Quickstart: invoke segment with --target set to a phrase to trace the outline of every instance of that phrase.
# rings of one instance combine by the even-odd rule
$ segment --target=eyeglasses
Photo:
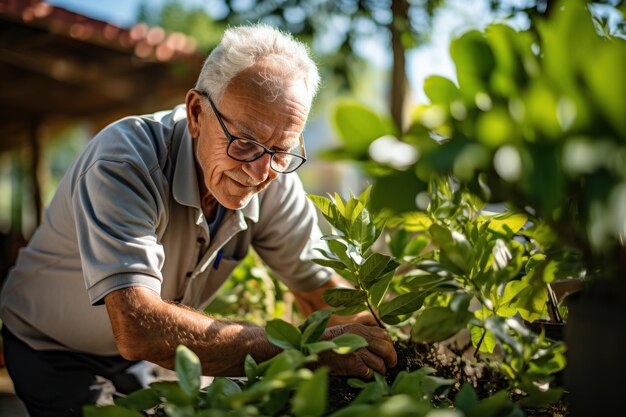
[[[226,137],[229,142],[227,149],[227,155],[233,159],[242,162],[252,162],[267,154],[271,155],[270,162],[270,166],[274,171],[285,174],[290,173],[298,169],[306,160],[306,155],[303,137],[301,133],[299,145],[293,148],[300,147],[301,155],[296,154],[284,151],[272,151],[260,143],[254,140],[241,138],[231,135],[225,125],[221,116],[209,95],[205,92],[197,91],[208,100],[215,115],[223,130]]]

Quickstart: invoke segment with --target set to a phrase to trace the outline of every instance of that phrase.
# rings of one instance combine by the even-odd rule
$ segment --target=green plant
[[[503,356],[494,363],[510,380],[510,388],[523,389],[525,397],[521,403],[538,406],[557,401],[563,389],[548,387],[553,374],[564,369],[564,344],[552,342],[523,328],[512,317],[518,315],[531,322],[546,315],[547,296],[546,281],[552,278],[546,271],[546,259],[537,246],[528,241],[524,244],[515,240],[529,218],[523,214],[508,212],[488,216],[481,211],[484,205],[477,197],[448,178],[434,178],[430,187],[431,202],[426,212],[409,213],[388,222],[397,229],[394,236],[389,235],[387,241],[393,257],[370,250],[373,242],[382,232],[384,220],[372,220],[367,201],[369,188],[359,198],[351,197],[345,202],[337,195],[332,198],[310,196],[333,227],[332,233],[325,236],[330,251],[319,251],[326,257],[315,261],[333,268],[354,285],[355,289],[333,289],[325,291],[324,298],[332,306],[351,313],[367,308],[383,322],[396,325],[412,322],[411,337],[416,342],[442,342],[467,328],[477,352],[493,353],[496,345],[502,346]],[[393,276],[403,262],[403,274]]]
[[[266,330],[268,340],[284,350],[270,360],[258,364],[248,355],[245,361],[245,381],[217,377],[207,388],[200,388],[201,365],[197,356],[185,346],[177,347],[175,364],[178,381],[154,382],[147,388],[115,400],[115,405],[101,407],[86,406],[83,413],[87,417],[124,416],[140,416],[144,413],[165,416],[240,416],[275,415],[289,412],[296,417],[319,417],[326,411],[327,369],[322,366],[313,371],[305,367],[317,361],[319,353],[330,349],[342,355],[368,345],[362,337],[352,334],[343,334],[331,340],[320,340],[332,311],[325,310],[313,313],[298,328],[277,318],[267,323]],[[323,401],[310,401],[312,397]]]
[[[352,196],[345,201],[337,194],[332,198],[310,195],[309,197],[315,204],[332,227],[332,232],[322,238],[327,242],[329,251],[318,250],[325,258],[314,260],[318,264],[332,268],[354,286],[354,288],[339,288],[327,290],[322,297],[331,306],[337,308],[335,314],[354,314],[368,308],[381,328],[386,326],[382,322],[395,323],[401,322],[403,316],[413,312],[420,308],[427,294],[407,292],[391,299],[387,297],[389,285],[396,269],[400,264],[391,256],[374,251],[371,248],[382,232],[384,224],[384,218],[374,219],[367,208],[369,189],[367,189],[357,198]]]
[[[533,235],[550,251],[575,251],[580,254],[586,279],[624,276],[626,271],[626,254],[623,244],[625,213],[622,208],[626,189],[626,124],[623,114],[626,109],[626,80],[621,69],[626,65],[626,40],[597,34],[584,2],[561,2],[549,20],[538,22],[537,31],[516,32],[508,26],[494,25],[481,32],[468,32],[452,42],[450,50],[457,69],[458,87],[450,80],[435,76],[425,80],[425,90],[432,103],[416,109],[413,123],[403,139],[417,145],[422,153],[414,172],[425,182],[433,173],[450,174],[489,201],[505,201],[519,210],[541,220],[543,236]],[[569,49],[563,45],[577,45]]]
[[[383,221],[370,216],[366,191],[357,198],[353,197],[344,202],[338,195],[333,199],[310,196],[322,208],[333,226],[333,233],[325,237],[329,243],[330,251],[320,251],[328,258],[317,260],[322,264],[333,266],[358,288],[353,289],[329,290],[325,298],[331,302],[338,300],[334,309],[315,312],[300,325],[295,326],[279,319],[270,320],[265,327],[268,340],[284,350],[272,359],[258,364],[249,355],[245,361],[245,381],[216,378],[208,388],[200,388],[201,365],[194,353],[182,346],[177,349],[176,368],[179,382],[156,382],[146,389],[116,400],[116,406],[85,408],[85,416],[138,415],[145,411],[162,416],[273,416],[318,417],[327,414],[328,370],[315,364],[320,353],[330,349],[342,355],[367,346],[364,338],[351,334],[344,334],[331,340],[320,340],[332,313],[361,311],[367,308],[389,324],[401,326],[416,316],[413,332],[415,337],[422,337],[416,329],[424,324],[424,312],[446,309],[463,316],[462,326],[454,326],[454,334],[470,324],[483,326],[504,349],[504,360],[501,368],[512,382],[494,395],[480,399],[471,386],[463,386],[459,392],[451,390],[452,385],[464,382],[436,376],[437,369],[424,368],[400,371],[389,382],[376,373],[374,381],[348,380],[350,385],[362,390],[348,406],[332,412],[331,417],[367,415],[391,416],[398,409],[410,416],[430,416],[438,408],[436,415],[478,415],[511,416],[523,415],[518,405],[511,401],[510,389],[523,389],[527,395],[519,400],[519,405],[536,406],[555,401],[561,393],[557,390],[540,389],[536,382],[546,382],[546,376],[561,369],[560,349],[542,337],[527,332],[513,321],[494,315],[478,320],[478,316],[469,311],[469,300],[475,292],[466,281],[470,278],[459,273],[465,266],[444,261],[437,265],[438,270],[450,269],[447,274],[432,274],[432,269],[428,269],[431,278],[444,278],[428,288],[421,288],[425,281],[414,273],[430,255],[431,266],[442,259],[457,259],[450,252],[455,243],[447,242],[446,253],[438,249],[424,250],[431,243],[403,244],[391,238],[393,248],[400,251],[398,257],[408,269],[405,274],[393,277],[400,264],[395,258],[372,250],[374,243],[383,232]],[[429,215],[437,214],[437,221],[462,225],[452,211],[442,216],[442,208],[455,193],[444,193],[440,203]],[[500,233],[510,232],[515,220],[499,218],[488,224]],[[451,331],[443,321],[435,324],[446,331],[431,340],[440,340]],[[428,229],[435,235],[443,228],[432,221]],[[405,287],[405,291],[399,295],[394,289]],[[437,237],[428,237],[434,242],[443,242]],[[491,271],[489,280],[498,275]],[[515,267],[508,274],[517,273]],[[475,266],[482,261],[474,259]],[[420,224],[425,225],[426,216]]]

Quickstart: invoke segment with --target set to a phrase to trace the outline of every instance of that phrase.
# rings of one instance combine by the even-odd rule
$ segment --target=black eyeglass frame
[[[219,112],[209,95],[205,91],[196,90],[200,95],[207,99],[219,123],[222,128],[229,143],[227,150],[227,154],[230,158],[240,162],[252,162],[258,160],[266,154],[270,154],[270,167],[276,172],[283,174],[292,173],[298,169],[307,161],[303,135],[301,132],[300,137],[300,147],[303,155],[298,155],[293,153],[282,151],[272,151],[264,145],[255,140],[242,138],[232,135],[228,130]],[[240,140],[253,143],[261,148],[265,151],[253,159],[240,159],[231,155],[229,151],[232,144],[235,140]],[[302,162],[293,169],[286,171],[280,171],[274,168],[273,164],[274,156],[277,154],[285,154],[296,158]]]

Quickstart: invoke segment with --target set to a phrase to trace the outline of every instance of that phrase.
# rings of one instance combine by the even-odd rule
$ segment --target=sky
[[[412,92],[411,100],[418,103],[427,101],[422,88],[424,80],[427,76],[435,74],[455,79],[455,72],[453,64],[449,56],[448,47],[451,39],[472,28],[482,28],[495,19],[488,7],[488,0],[467,1],[463,0],[448,0],[447,5],[438,11],[433,22],[433,29],[430,42],[417,49],[410,51],[407,58],[407,71]],[[107,21],[122,27],[129,27],[135,22],[138,9],[143,0],[108,0],[104,2],[96,2],[92,0],[48,0],[49,3],[101,20]],[[361,50],[363,55],[374,65],[381,68],[390,67],[390,54],[381,54],[380,51],[389,48],[381,42],[377,45],[374,39],[370,44],[362,45]],[[201,5],[211,13],[215,14],[220,1],[202,0],[182,0],[186,5],[193,6]],[[166,0],[149,0],[156,7],[160,7]],[[524,22],[518,22],[521,27]]]

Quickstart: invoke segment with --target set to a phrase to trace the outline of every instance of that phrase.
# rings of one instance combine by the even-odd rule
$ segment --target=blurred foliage
[[[230,277],[220,289],[210,304],[205,308],[205,312],[214,317],[242,320],[259,325],[263,325],[271,320],[280,318],[293,322],[299,321],[301,317],[298,312],[293,296],[288,292],[288,288],[268,269],[264,265],[256,253],[251,249],[247,256],[233,272]]]
[[[153,26],[160,26],[166,30],[172,32],[180,32],[188,35],[194,38],[198,43],[198,48],[207,53],[217,45],[226,27],[224,23],[218,22],[206,13],[204,8],[200,6],[191,7],[185,6],[181,1],[171,0],[167,0],[160,9],[155,9],[153,4],[147,1],[140,4],[137,20]]]
[[[287,31],[312,47],[319,57],[320,65],[326,83],[335,82],[339,90],[349,90],[353,84],[353,74],[360,72],[365,63],[359,53],[358,43],[378,38],[389,44],[381,53],[390,54],[392,61],[389,104],[396,124],[401,127],[408,83],[406,73],[406,51],[423,43],[428,39],[434,11],[443,4],[443,0],[392,1],[388,0],[348,0],[336,1],[268,0],[248,1],[222,0],[217,8],[224,10],[221,16],[211,17],[202,7],[186,8],[180,0],[168,0],[161,9],[156,10],[146,0],[140,7],[139,20],[152,25],[159,25],[167,30],[183,32],[196,38],[202,48],[207,51],[217,44],[226,25],[239,25],[254,22],[263,22]]]
[[[406,210],[405,205],[387,196],[394,195],[425,201],[421,208],[428,206],[428,196],[423,193],[433,173],[452,175],[476,195],[488,202],[501,202],[542,220],[543,243],[556,245],[553,249],[572,247],[580,251],[591,275],[601,266],[605,275],[623,275],[626,270],[626,259],[622,245],[626,222],[626,120],[624,116],[626,108],[626,40],[597,31],[588,11],[581,2],[563,2],[545,19],[537,22],[536,30],[517,32],[505,25],[491,25],[482,32],[471,31],[453,41],[449,49],[457,69],[458,85],[442,77],[432,76],[425,81],[425,91],[431,102],[414,109],[412,124],[399,140],[386,135],[399,135],[389,128],[381,138],[381,130],[373,130],[371,135],[363,134],[361,146],[347,145],[353,138],[344,138],[344,146],[327,154],[362,161],[365,169],[374,179],[372,194],[375,206],[399,211]],[[340,124],[355,125],[365,110],[353,111],[341,104],[336,112],[341,113]],[[404,175],[416,185],[409,187],[398,186],[391,191],[389,177]],[[386,146],[377,146],[383,140]]]
[[[400,34],[403,50],[409,49],[421,44],[428,38],[431,20],[435,10],[442,4],[443,0],[392,1],[388,0],[345,0],[337,1],[263,0],[246,2],[242,8],[240,1],[224,0],[229,10],[226,20],[232,24],[261,21],[283,29],[315,44],[320,44],[320,49],[324,49],[322,56],[322,65],[330,70],[343,81],[346,87],[350,87],[350,79],[348,75],[355,65],[364,65],[356,49],[356,44],[366,39],[383,35],[388,41],[390,46],[387,51],[391,51],[391,38],[394,31]]]

